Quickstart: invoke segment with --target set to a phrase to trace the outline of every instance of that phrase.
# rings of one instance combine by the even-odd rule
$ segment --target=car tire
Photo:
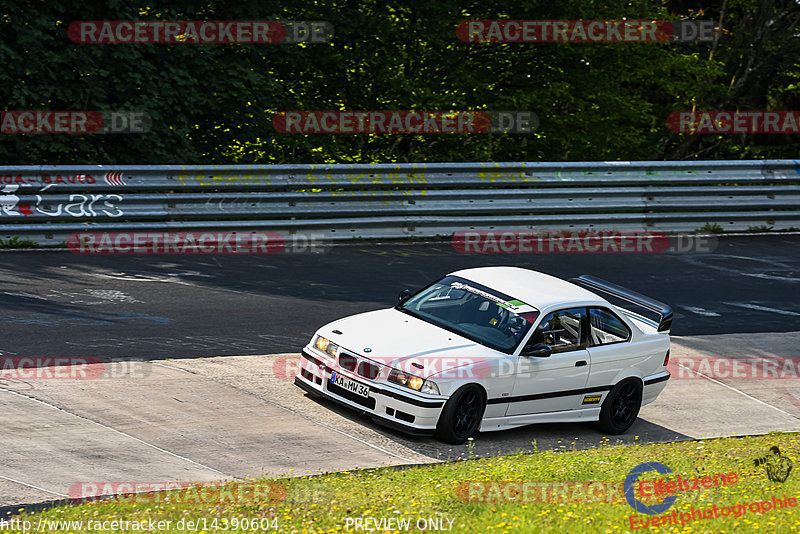
[[[485,396],[481,388],[475,385],[467,385],[456,391],[447,401],[442,411],[436,428],[435,437],[440,440],[448,443],[457,445],[463,443],[476,432],[480,425],[486,406]]]
[[[603,403],[600,413],[599,424],[601,430],[612,435],[621,434],[630,428],[638,416],[642,401],[642,382],[637,379],[626,379],[614,386]]]

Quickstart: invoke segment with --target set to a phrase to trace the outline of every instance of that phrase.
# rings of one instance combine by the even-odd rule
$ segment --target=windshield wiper
[[[411,316],[424,321],[427,322],[422,316],[417,313],[410,310],[404,307],[399,306],[394,309],[396,309]]]

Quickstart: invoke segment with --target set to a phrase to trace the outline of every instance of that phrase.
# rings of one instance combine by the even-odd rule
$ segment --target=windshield
[[[510,353],[517,347],[539,314],[537,309],[518,300],[468,280],[454,276],[448,276],[427,287],[397,307],[399,310],[500,351]]]

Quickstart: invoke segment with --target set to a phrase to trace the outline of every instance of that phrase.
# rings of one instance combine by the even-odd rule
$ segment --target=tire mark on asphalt
[[[741,302],[723,302],[721,303],[729,306],[738,307],[760,311],[790,316],[800,316],[800,313],[792,311],[758,305],[756,304]]]
[[[718,317],[722,316],[718,313],[710,310],[707,310],[701,307],[693,306],[688,306],[678,305],[682,308],[693,313],[703,316],[708,317]]]
[[[696,257],[690,256],[680,256],[681,260],[696,266],[714,269],[725,272],[735,274],[769,280],[791,282],[800,282],[800,277],[796,273],[793,266],[779,260],[785,259],[791,261],[787,258],[755,258],[746,256],[742,256],[722,254],[709,255]],[[749,261],[753,262],[768,270],[761,272],[748,272],[732,267],[710,263],[708,260],[715,261],[719,259],[738,260]],[[775,271],[776,267],[783,270]]]

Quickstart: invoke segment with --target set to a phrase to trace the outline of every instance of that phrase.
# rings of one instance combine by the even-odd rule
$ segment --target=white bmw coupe
[[[313,396],[323,396],[371,416],[375,421],[417,435],[431,435],[453,444],[462,443],[477,431],[503,430],[535,423],[598,421],[601,429],[608,434],[624,433],[634,422],[641,406],[655,400],[667,383],[672,308],[653,299],[587,274],[567,281],[545,274],[516,267],[486,267],[456,271],[414,293],[403,289],[397,307],[359,314],[338,320],[319,329],[302,352],[300,369],[294,383]],[[602,293],[633,304],[637,311],[611,304],[596,293]]]

